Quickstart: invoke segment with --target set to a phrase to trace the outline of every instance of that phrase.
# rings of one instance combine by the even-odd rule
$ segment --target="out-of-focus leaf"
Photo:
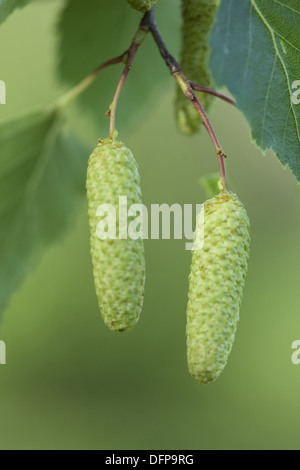
[[[32,0],[0,0],[0,25],[13,11],[14,10],[19,7],[22,7],[29,3]]]
[[[29,269],[46,246],[61,236],[71,219],[80,195],[84,192],[85,169],[87,153],[68,131],[65,127],[61,117],[53,112],[39,112],[23,117],[0,126],[0,256],[0,313],[6,305],[12,293],[18,286]]]
[[[207,198],[210,199],[216,196],[220,191],[220,173],[214,173],[207,175],[203,176],[200,180],[200,184],[204,190]]]

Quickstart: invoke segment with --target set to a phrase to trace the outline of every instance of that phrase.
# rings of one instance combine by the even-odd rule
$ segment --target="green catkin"
[[[203,247],[197,251],[193,251],[192,264],[189,280],[189,294],[187,312],[187,345],[188,367],[191,374],[199,383],[206,384],[214,381],[219,377],[226,365],[234,342],[242,299],[245,280],[248,267],[250,240],[250,223],[245,208],[235,194],[224,191],[204,204],[203,214],[198,216],[195,240],[200,240],[202,235]]]
[[[144,245],[142,239],[134,240],[130,238],[126,239],[119,239],[119,197],[127,196],[128,209],[132,204],[142,204],[142,198],[140,186],[140,178],[137,164],[131,151],[122,143],[115,140],[107,139],[100,142],[90,157],[88,166],[87,179],[88,214],[89,218],[91,251],[96,292],[99,301],[99,305],[105,324],[114,331],[130,331],[138,321],[144,300],[145,270]],[[111,204],[116,210],[117,239],[100,240],[96,234],[98,221],[97,210],[101,204]]]
[[[182,6],[183,25],[182,36],[182,53],[181,64],[183,72],[188,79],[203,86],[211,87],[212,83],[208,62],[210,50],[208,42],[210,33],[211,32],[220,3],[220,0],[182,0]],[[178,127],[185,135],[191,135],[199,130],[201,122],[198,112],[178,87],[176,102],[176,114]],[[207,112],[213,100],[213,96],[202,93],[199,101]]]
[[[146,12],[148,11],[156,4],[157,0],[128,0],[128,3],[135,9],[142,12]]]

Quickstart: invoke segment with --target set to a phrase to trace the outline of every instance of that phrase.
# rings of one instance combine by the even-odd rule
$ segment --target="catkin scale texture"
[[[99,305],[105,324],[114,331],[130,331],[138,321],[143,304],[145,279],[145,264],[143,240],[121,239],[114,239],[100,240],[97,235],[97,225],[99,221],[97,214],[98,207],[103,204],[109,204],[114,206],[116,210],[117,236],[119,227],[119,196],[127,196],[128,208],[133,204],[142,204],[142,198],[140,186],[140,178],[137,164],[131,151],[123,144],[117,141],[108,139],[100,142],[90,157],[88,166],[87,181],[88,215],[89,219],[91,252],[96,293],[99,301]]]
[[[128,3],[135,9],[142,12],[146,12],[148,11],[156,4],[157,0],[128,0]]]
[[[204,241],[203,248],[197,251],[193,251],[192,265],[189,280],[189,294],[187,312],[187,345],[188,367],[191,374],[199,383],[206,384],[214,381],[219,377],[226,365],[234,342],[242,299],[244,285],[248,267],[250,240],[250,223],[245,208],[235,194],[224,192],[204,204],[204,218],[198,218],[195,237],[199,236],[199,231],[204,231]]]
[[[183,72],[188,79],[201,85],[211,87],[211,77],[208,65],[209,53],[210,51],[208,43],[209,36],[214,23],[216,14],[220,4],[220,0],[182,0],[182,15],[183,19],[181,64]],[[178,126],[181,131],[188,135],[193,134],[199,130],[201,122],[198,112],[190,102],[178,88],[176,102],[176,114]],[[213,96],[201,92],[200,101],[205,110],[208,111],[210,105],[213,100]]]

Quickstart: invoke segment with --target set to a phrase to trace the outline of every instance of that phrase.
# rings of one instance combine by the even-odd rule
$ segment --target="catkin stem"
[[[117,107],[120,97],[122,91],[127,78],[132,67],[137,52],[139,48],[143,42],[149,30],[149,26],[143,25],[143,20],[138,30],[128,51],[126,63],[125,67],[118,85],[112,102],[109,110],[108,115],[110,118],[110,124],[109,135],[111,139],[115,139],[117,137],[116,124],[116,113]]]
[[[215,90],[208,87],[197,84],[194,82],[190,81],[191,86],[194,91],[200,92],[212,95],[225,101],[235,106],[236,105],[235,101],[226,95],[223,94],[218,92]]]
[[[195,89],[200,88],[200,86],[188,80],[183,73],[181,68],[177,61],[169,52],[158,29],[154,15],[154,9],[144,15],[144,19],[148,24],[151,33],[166,64],[169,69],[171,74],[179,85],[185,95],[191,102],[196,109],[211,139],[217,154],[220,170],[220,174],[224,187],[228,190],[224,160],[226,156],[222,149],[221,145],[214,131],[211,123],[206,113],[198,99],[195,93]],[[201,87],[201,91],[203,91],[211,93],[213,91],[204,88],[206,87]],[[227,101],[231,99],[228,97]]]
[[[105,62],[99,66],[89,75],[73,88],[58,100],[54,105],[54,109],[62,109],[68,105],[74,100],[90,86],[96,79],[101,72],[108,67],[112,65],[118,64],[124,61],[124,59],[128,53],[128,51],[126,51],[121,55]]]
[[[108,113],[107,113],[110,118],[110,126],[109,135],[111,139],[115,139],[117,134],[116,127],[116,112],[121,93],[129,73],[133,65],[134,60],[138,50],[149,31],[151,33],[157,45],[161,55],[170,71],[171,74],[177,82],[188,100],[189,99],[198,112],[215,148],[218,158],[221,178],[226,189],[228,189],[226,177],[224,160],[226,156],[214,131],[211,123],[206,113],[196,95],[195,91],[211,94],[232,104],[235,104],[232,99],[209,88],[197,84],[187,79],[183,73],[181,67],[176,60],[170,53],[157,27],[155,20],[153,7],[151,10],[145,13],[135,36],[130,47],[121,55],[105,62],[98,67],[88,76],[55,103],[51,108],[57,110],[64,108],[75,99],[91,85],[102,71],[109,66],[125,62],[125,66]]]

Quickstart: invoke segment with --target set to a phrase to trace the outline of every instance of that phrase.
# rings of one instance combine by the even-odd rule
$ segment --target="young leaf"
[[[121,0],[99,1],[92,0],[68,0],[62,14],[58,27],[59,76],[71,87],[76,84],[103,62],[121,54],[129,47],[141,20],[141,14],[128,7],[127,1]],[[145,41],[135,60],[132,72],[128,79],[120,100],[117,118],[117,128],[128,124],[132,118],[137,118],[138,112],[142,112],[149,102],[149,98],[156,90],[158,85],[170,82],[170,77],[155,45],[150,38]],[[109,107],[122,72],[122,64],[104,71],[90,89],[80,96],[79,101],[88,112],[92,113],[104,136],[108,128],[108,121],[105,114]],[[179,1],[170,7],[169,1],[157,3],[156,12],[160,27],[169,45],[175,53],[179,48],[179,35],[175,35],[173,31],[179,31]],[[174,36],[178,43],[174,43]]]
[[[204,176],[200,178],[200,184],[204,190],[206,195],[207,199],[211,199],[217,195],[220,191],[220,174],[218,173],[213,173]]]
[[[299,65],[300,45],[300,0],[250,0],[246,1],[234,0],[225,0],[221,4],[217,22],[211,39],[213,51],[211,65],[215,80],[219,86],[226,85],[236,99],[238,107],[242,110],[250,125],[253,137],[262,150],[271,149],[275,152],[284,167],[289,166],[296,178],[300,183],[300,101],[296,95],[300,87],[300,69]]]
[[[39,112],[34,114],[17,119],[0,127],[0,146],[1,150],[0,171],[0,314],[6,305],[12,293],[16,289],[28,270],[36,260],[42,249],[50,243],[61,236],[72,216],[79,195],[84,193],[85,167],[87,163],[86,153],[74,138],[66,130],[60,117],[54,113]]]
[[[32,0],[0,0],[0,23],[1,23],[11,14],[13,10],[19,7],[23,7],[24,6]]]

